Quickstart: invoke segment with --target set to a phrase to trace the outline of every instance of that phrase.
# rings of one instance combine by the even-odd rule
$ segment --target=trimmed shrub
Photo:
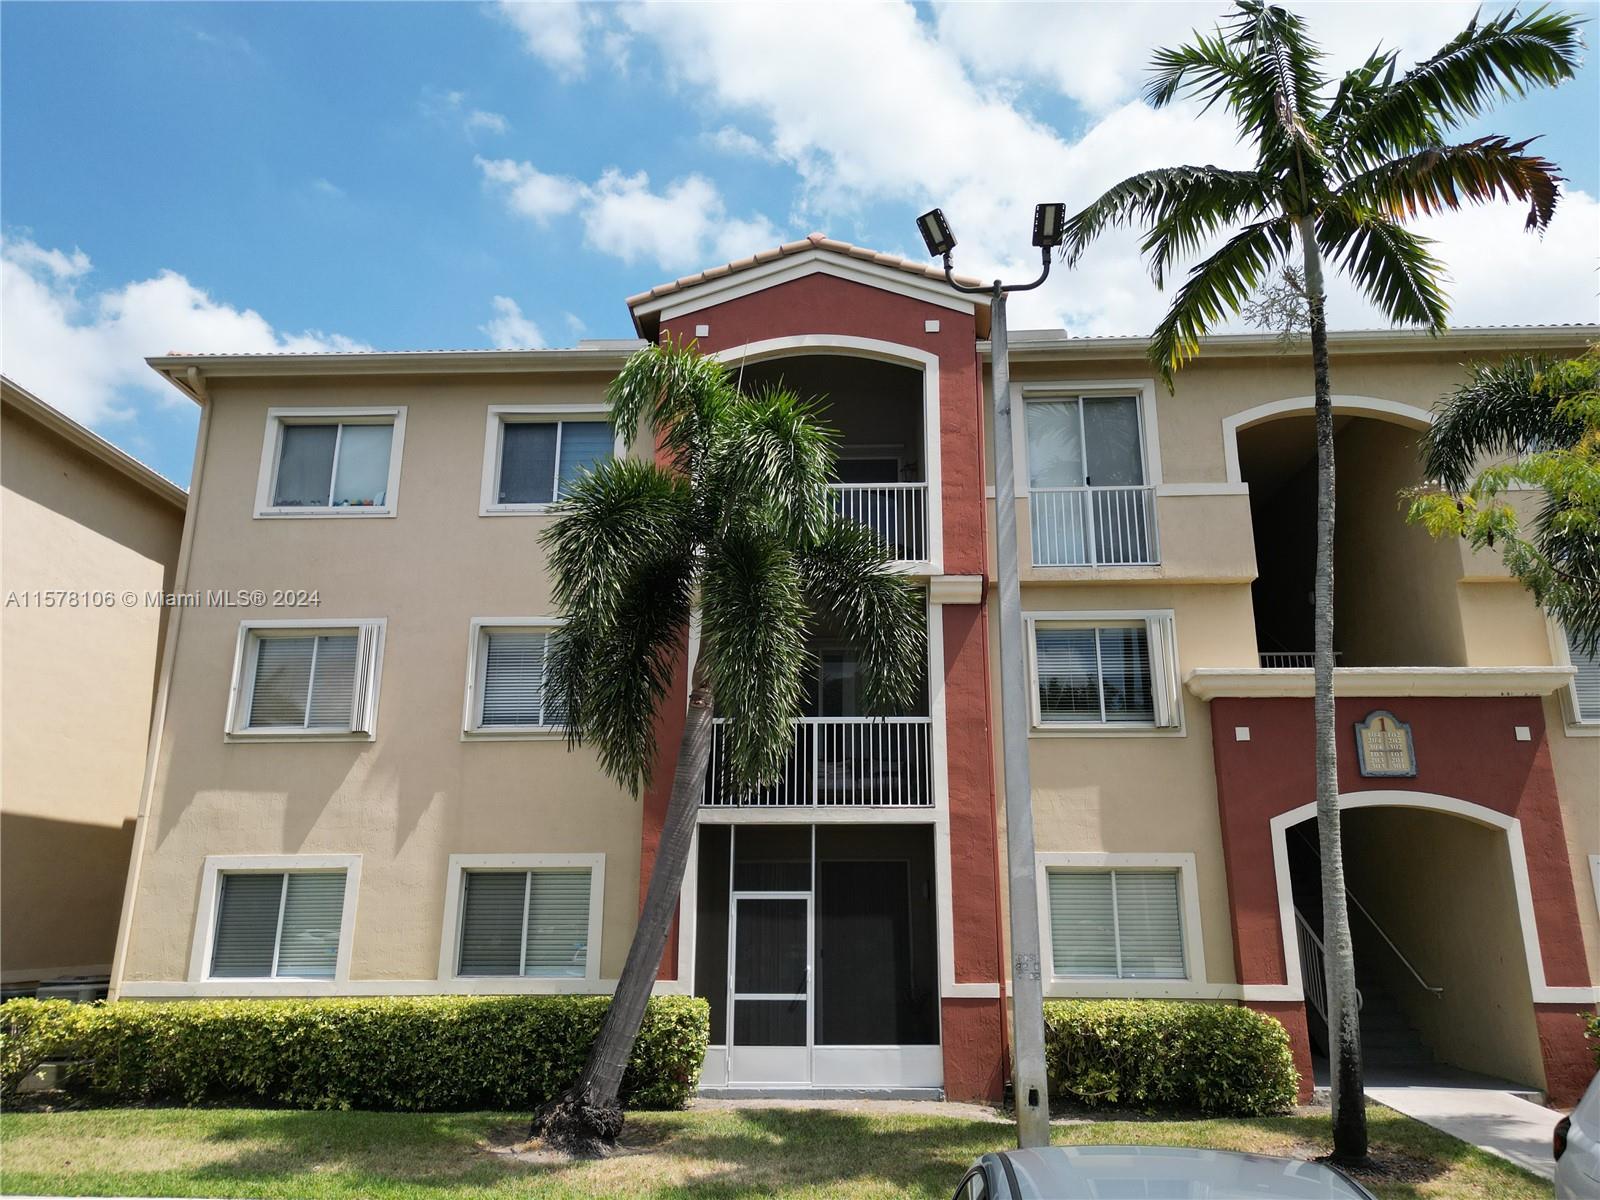
[[[71,1088],[101,1102],[237,1103],[279,1107],[397,1110],[532,1110],[577,1077],[610,1000],[599,996],[432,997],[259,1000],[200,1000],[165,1003],[130,1001],[81,1005],[58,1001],[15,1000],[0,1007],[0,1063],[9,1089],[46,1057],[72,1059]],[[694,1089],[708,1040],[708,1007],[700,998],[652,997],[622,1086],[623,1104],[638,1109],[681,1108]]]
[[[1286,1030],[1277,1020],[1241,1006],[1150,1000],[1070,1000],[1045,1003],[1047,1067],[1053,1096],[1088,1106],[1191,1111],[1214,1115],[1249,1116],[1285,1111],[1296,1101],[1298,1079]]]

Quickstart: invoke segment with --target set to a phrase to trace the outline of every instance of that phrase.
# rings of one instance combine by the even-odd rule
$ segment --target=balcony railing
[[[1155,488],[1147,485],[1034,488],[1029,492],[1034,566],[1129,565],[1152,565],[1159,562],[1155,508]]]
[[[724,722],[719,719],[715,724],[703,804],[715,807],[932,807],[933,797],[930,717],[882,718],[851,717],[803,718],[794,723],[794,743],[777,782],[742,794],[727,783],[724,774]]]
[[[928,560],[927,516],[926,511],[927,484],[923,482],[904,483],[838,483],[830,485],[834,493],[836,510],[841,514],[877,532],[883,540],[895,561],[924,562]]]
[[[1314,665],[1314,652],[1258,652],[1259,666],[1265,669],[1312,669]],[[1334,657],[1336,667],[1343,653],[1335,650]]]

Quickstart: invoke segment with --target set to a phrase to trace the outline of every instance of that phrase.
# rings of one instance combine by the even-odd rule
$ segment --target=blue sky
[[[1026,260],[1027,212],[1039,198],[1080,204],[1131,170],[1178,161],[1238,158],[1225,122],[1191,112],[1153,114],[1136,97],[1149,48],[1214,19],[1218,5],[739,7],[427,4],[3,4],[0,206],[5,242],[4,368],[9,375],[177,480],[187,479],[196,414],[138,361],[167,350],[543,346],[631,334],[623,297],[658,282],[816,229],[882,249],[921,253],[910,222],[928,203],[943,203],[961,237],[960,266],[989,273]],[[1567,88],[1502,108],[1481,127],[1523,137],[1537,132],[1570,179],[1567,209],[1542,243],[1519,235],[1520,218],[1508,209],[1437,220],[1429,228],[1455,275],[1458,323],[1595,319],[1600,228],[1600,81],[1592,64]],[[1130,239],[1113,240],[1028,302],[1018,320],[1091,332],[1146,332],[1161,310]],[[1341,64],[1370,49],[1375,29],[1411,56],[1438,47],[1471,13],[1472,5],[1300,5]],[[1336,324],[1374,323],[1355,295],[1333,292]]]

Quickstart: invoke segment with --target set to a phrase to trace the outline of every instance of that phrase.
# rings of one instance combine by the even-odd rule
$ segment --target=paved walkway
[[[1368,1098],[1502,1157],[1545,1178],[1553,1179],[1552,1134],[1560,1114],[1508,1092],[1478,1088],[1407,1086],[1379,1086],[1366,1088]]]

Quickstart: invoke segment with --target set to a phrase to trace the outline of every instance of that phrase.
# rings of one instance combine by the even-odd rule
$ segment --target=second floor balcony
[[[1029,510],[1032,538],[1032,562],[1037,566],[1153,565],[1159,562],[1155,510],[1155,488],[1147,485],[1032,487]]]
[[[884,717],[864,715],[860,703],[860,671],[852,652],[824,642],[816,651],[815,670],[808,682],[801,716],[793,722],[790,747],[777,779],[761,788],[739,789],[728,779],[726,769],[726,723],[720,718],[715,723],[703,803],[711,807],[782,807],[925,808],[934,805],[932,722],[923,696],[901,713]]]

